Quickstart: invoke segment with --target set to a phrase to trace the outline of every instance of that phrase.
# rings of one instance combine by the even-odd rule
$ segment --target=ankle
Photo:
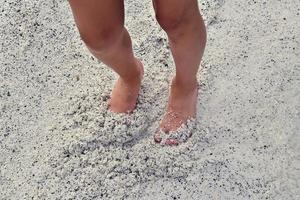
[[[188,80],[183,80],[175,76],[172,80],[171,86],[172,88],[174,87],[186,92],[190,92],[195,90],[198,89],[198,83],[196,78]]]
[[[129,85],[134,85],[140,82],[141,80],[138,74],[135,74],[131,75],[127,77],[121,77],[120,75],[120,79],[125,83]]]
[[[140,66],[141,64],[139,63],[140,61],[136,59],[136,65],[134,66],[133,67],[130,71],[130,73],[129,73],[125,76],[120,76],[121,79],[126,83],[131,84],[135,84],[141,82],[141,81],[143,74],[143,70],[141,66]]]

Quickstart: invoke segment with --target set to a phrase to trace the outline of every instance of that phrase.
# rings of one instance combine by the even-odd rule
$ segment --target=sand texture
[[[198,78],[201,86],[198,98],[197,123],[192,136],[186,143],[177,147],[163,147],[154,143],[153,134],[164,112],[166,106],[170,81],[174,73],[174,64],[169,50],[167,38],[156,21],[150,0],[126,0],[126,25],[132,37],[135,54],[144,62],[145,74],[136,111],[129,116],[115,115],[106,110],[106,104],[113,84],[117,77],[113,72],[91,55],[79,37],[68,2],[64,0],[41,1],[2,0],[0,16],[0,39],[1,43],[0,66],[0,200],[38,199],[184,199],[225,199],[236,200],[246,199],[295,200],[300,199],[300,142],[299,138],[300,78],[300,0],[255,1],[249,0],[203,0],[199,2],[208,30],[207,46]]]

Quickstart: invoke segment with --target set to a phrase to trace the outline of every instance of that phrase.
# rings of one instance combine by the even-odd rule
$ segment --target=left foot
[[[168,134],[172,134],[172,131],[176,131],[180,127],[188,122],[188,120],[196,117],[196,109],[198,89],[198,84],[196,80],[194,83],[187,84],[183,84],[176,80],[176,78],[173,78],[171,86],[171,89],[166,113],[161,121],[159,126],[159,130],[154,134],[154,141],[157,143],[163,143],[167,145],[177,145],[181,142],[177,139],[173,138],[168,138],[163,142],[162,139],[161,132]]]

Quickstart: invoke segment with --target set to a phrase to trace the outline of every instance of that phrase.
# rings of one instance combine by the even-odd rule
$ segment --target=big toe
[[[162,140],[162,134],[165,134],[165,130],[163,128],[159,127],[155,132],[153,136],[154,140],[156,143],[160,143]]]
[[[159,133],[155,133],[153,138],[154,138],[155,143],[160,143],[162,140],[162,138],[161,138]]]

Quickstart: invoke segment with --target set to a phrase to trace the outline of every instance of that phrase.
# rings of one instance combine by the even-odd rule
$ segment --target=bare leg
[[[167,108],[167,112],[160,124],[160,128],[166,132],[173,131],[177,129],[190,118],[196,116],[196,110],[198,86],[196,75],[204,52],[206,41],[206,29],[198,7],[197,0],[153,0],[153,4],[155,9],[156,17],[160,25],[167,32],[172,53],[176,67],[176,75],[172,81],[170,94]],[[171,139],[165,143],[171,145],[178,144],[177,140]],[[160,142],[159,134],[154,135],[155,142]]]
[[[130,36],[124,26],[124,4],[123,0],[69,0],[69,1],[75,21],[81,37],[89,50],[93,55],[111,68],[120,76],[115,85],[110,98],[109,103],[110,109],[115,112],[122,113],[131,111],[135,108],[136,102],[140,87],[141,81],[143,74],[143,68],[142,64],[133,54]]]

